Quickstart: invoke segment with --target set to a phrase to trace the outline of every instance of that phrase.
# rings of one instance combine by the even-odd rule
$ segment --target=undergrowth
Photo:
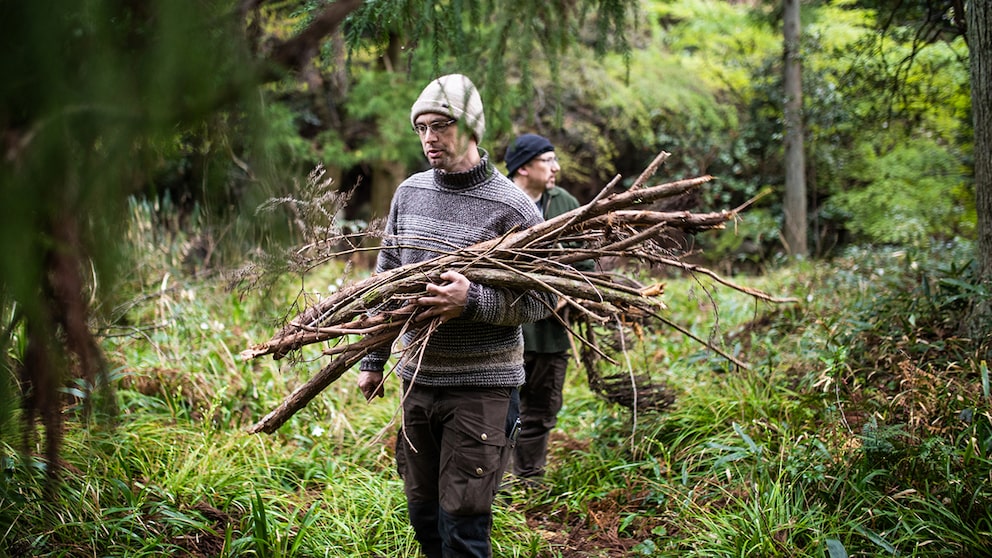
[[[966,249],[947,246],[925,251],[859,249],[827,262],[795,262],[738,282],[800,301],[789,305],[764,304],[696,277],[664,278],[670,318],[749,365],[738,368],[680,333],[659,325],[646,326],[630,339],[631,364],[669,386],[676,400],[662,412],[633,412],[594,396],[580,367],[570,370],[564,406],[551,442],[549,473],[541,484],[509,483],[497,502],[493,550],[498,557],[719,556],[980,556],[992,554],[992,402],[989,385],[989,340],[963,338],[959,328],[970,298],[989,295],[972,287]],[[147,225],[138,206],[132,239],[135,260],[100,328],[120,411],[114,416],[89,415],[67,406],[62,481],[53,500],[43,497],[45,464],[38,447],[23,451],[16,421],[4,420],[0,438],[0,556],[360,556],[415,556],[417,547],[407,523],[402,484],[394,470],[392,447],[396,436],[397,386],[387,384],[387,398],[368,405],[346,374],[272,435],[247,435],[245,431],[320,367],[319,361],[241,361],[239,351],[269,337],[301,290],[315,297],[362,273],[331,262],[302,282],[290,276],[264,293],[231,293],[223,273],[203,273],[193,241],[178,234],[164,238]],[[71,389],[77,400],[97,391],[78,384]]]

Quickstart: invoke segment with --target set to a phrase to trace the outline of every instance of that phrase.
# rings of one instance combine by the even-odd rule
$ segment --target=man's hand
[[[467,303],[470,281],[463,275],[454,271],[446,271],[439,276],[445,283],[441,285],[431,284],[426,285],[428,296],[418,298],[416,304],[428,307],[421,315],[421,319],[429,319],[439,317],[442,323],[461,315]]]
[[[367,401],[371,402],[374,397],[384,397],[384,390],[382,386],[383,376],[383,372],[361,371],[358,378],[358,384],[359,388],[365,397]]]

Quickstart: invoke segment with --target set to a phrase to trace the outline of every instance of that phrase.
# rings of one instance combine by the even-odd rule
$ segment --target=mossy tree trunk
[[[802,256],[807,254],[807,211],[803,127],[800,33],[800,9],[799,0],[784,0],[783,23],[784,47],[784,83],[785,103],[784,110],[785,132],[785,195],[784,199],[785,225],[784,237],[789,254]]]

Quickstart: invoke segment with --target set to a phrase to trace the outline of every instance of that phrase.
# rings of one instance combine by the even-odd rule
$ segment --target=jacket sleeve
[[[580,204],[572,195],[562,196],[561,204],[561,208],[557,210],[555,216],[579,208]],[[580,271],[590,272],[595,270],[595,262],[592,258],[576,262],[571,266]],[[575,243],[569,243],[564,245],[565,247],[579,249],[585,245],[579,241]]]

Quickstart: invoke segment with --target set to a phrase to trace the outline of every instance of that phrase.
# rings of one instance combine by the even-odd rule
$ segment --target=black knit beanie
[[[512,176],[519,168],[535,157],[545,152],[554,151],[554,147],[548,139],[542,136],[535,134],[523,134],[515,139],[508,148],[506,153],[505,160],[507,167],[507,172],[508,176]]]

